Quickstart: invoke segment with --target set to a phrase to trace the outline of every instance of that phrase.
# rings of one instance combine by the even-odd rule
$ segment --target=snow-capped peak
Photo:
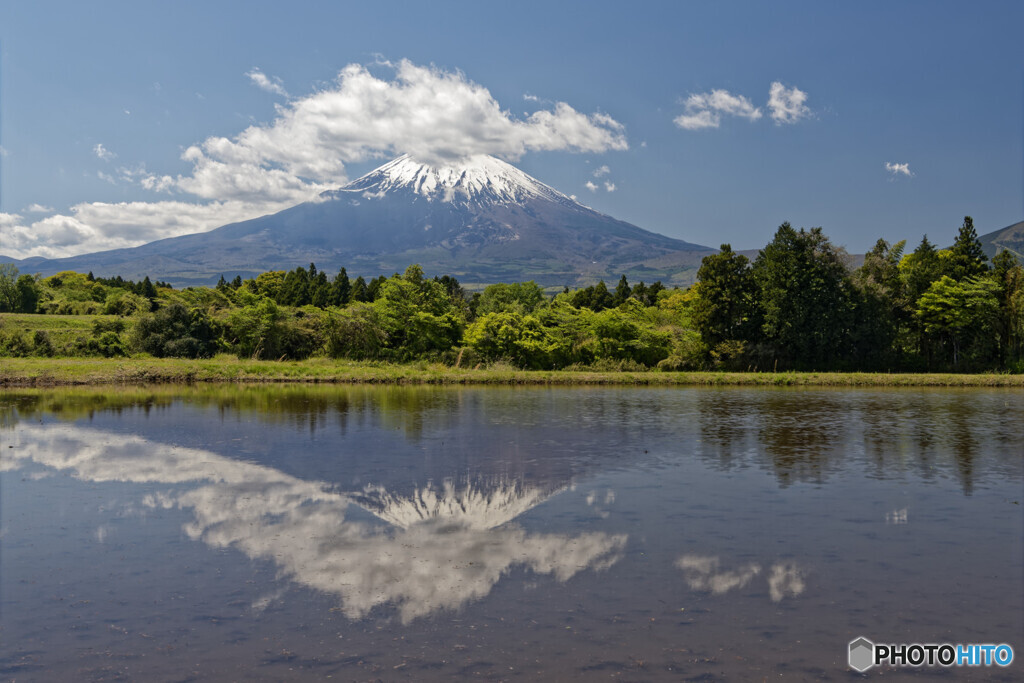
[[[511,165],[494,157],[483,155],[475,156],[457,164],[436,166],[420,162],[408,155],[403,155],[347,185],[344,190],[361,192],[367,198],[378,198],[396,190],[410,191],[431,201],[463,203],[513,203],[532,198],[543,198],[561,203],[574,202],[568,197],[535,179]]]
[[[369,486],[362,494],[353,494],[353,499],[362,507],[386,522],[403,529],[426,523],[437,523],[479,530],[492,529],[507,523],[565,489],[561,487],[547,489],[527,486],[518,481],[499,479],[488,483],[472,482],[459,486],[447,479],[440,488],[430,485],[415,490],[411,496],[394,495],[382,487]]]

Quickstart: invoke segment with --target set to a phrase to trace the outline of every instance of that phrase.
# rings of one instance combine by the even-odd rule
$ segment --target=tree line
[[[1003,249],[989,264],[970,217],[966,216],[951,248],[938,250],[925,235],[913,252],[904,255],[905,240],[891,245],[881,238],[865,256],[862,266],[852,271],[846,266],[843,252],[832,245],[820,228],[795,230],[786,222],[752,263],[723,244],[720,252],[704,259],[693,290],[693,321],[712,357],[738,367],[814,369],[912,370],[945,370],[1024,369],[1024,273],[1013,255]]]
[[[726,245],[702,261],[695,285],[685,290],[640,282],[632,286],[624,275],[613,289],[602,281],[588,287],[549,293],[534,282],[496,284],[471,294],[451,275],[430,278],[416,265],[389,277],[351,279],[344,267],[332,277],[312,264],[289,271],[270,271],[249,279],[221,277],[216,286],[175,289],[162,282],[137,282],[67,272],[46,278],[19,274],[12,266],[0,266],[0,311],[99,315],[86,335],[51,340],[47,333],[0,328],[0,355],[114,355],[145,353],[155,356],[207,357],[226,352],[245,358],[300,359],[312,356],[399,361],[426,359],[461,365],[503,361],[525,368],[804,370],[1024,370],[1024,273],[1011,254],[1001,251],[990,265],[967,216],[951,249],[938,249],[925,237],[913,252],[904,255],[905,241],[892,245],[880,239],[859,268],[851,269],[844,251],[833,246],[820,228],[796,230],[785,222],[752,262]]]

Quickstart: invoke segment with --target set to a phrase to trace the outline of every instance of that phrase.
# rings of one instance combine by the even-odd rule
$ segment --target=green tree
[[[985,274],[988,270],[986,257],[970,216],[965,216],[964,221],[958,232],[956,240],[950,251],[951,255],[948,274],[955,280],[960,280]]]
[[[425,279],[420,265],[413,265],[408,267],[403,275],[397,275],[383,280],[373,304],[376,318],[387,339],[387,346],[395,356],[401,358],[420,357],[431,352],[447,350],[456,344],[462,336],[464,321],[461,311],[453,305],[444,286],[434,280]]]
[[[210,357],[217,351],[219,334],[205,313],[199,310],[189,310],[181,304],[173,303],[150,315],[143,316],[137,323],[133,333],[133,345],[140,350],[158,357],[184,357],[191,358]]]
[[[19,271],[13,263],[2,263],[0,266],[0,312],[14,312],[18,310],[20,306],[20,300],[17,285],[18,275]]]
[[[316,276],[311,278],[309,286],[310,294],[310,304],[321,309],[331,305],[333,296],[333,292],[331,284],[328,280],[327,274],[323,271],[319,271]]]
[[[506,312],[521,315],[529,314],[535,311],[544,298],[543,289],[532,280],[520,283],[501,283],[490,285],[484,289],[475,307],[475,313],[479,318],[491,313]]]
[[[283,286],[286,275],[286,271],[268,271],[258,275],[254,280],[247,281],[246,287],[254,294],[258,295],[265,296],[275,301],[281,301],[281,290]]]
[[[1022,357],[1022,342],[1024,342],[1024,270],[1012,253],[1004,249],[998,252],[992,262],[991,277],[998,289],[996,293],[999,311],[998,320],[996,326],[999,343],[1000,359],[1004,365],[1010,361],[1019,361]]]
[[[285,275],[276,302],[288,306],[300,307],[311,304],[310,278],[308,271],[300,265]]]
[[[369,359],[378,358],[386,342],[386,335],[377,322],[374,308],[371,303],[355,302],[341,310],[328,310],[321,313],[321,332],[325,341],[325,349],[328,355],[333,358]]]
[[[756,333],[755,325],[755,285],[747,257],[734,253],[729,244],[722,244],[719,252],[705,257],[697,274],[697,283],[694,287],[695,297],[693,301],[692,320],[706,346],[713,347],[727,340],[751,340]]]
[[[261,296],[232,312],[228,319],[229,338],[236,347],[239,358],[264,359],[275,359],[279,357],[285,335],[285,328],[283,322],[283,315],[274,301],[266,297]]]
[[[350,302],[352,294],[352,286],[345,268],[341,267],[332,284],[331,303],[335,306],[341,307],[346,305]]]
[[[534,316],[501,311],[485,313],[465,329],[465,342],[488,360],[507,360],[520,367],[531,369],[541,369],[550,368],[552,363],[551,352],[555,346],[540,321]]]
[[[617,306],[622,304],[631,297],[632,291],[625,275],[623,273],[616,287],[613,299],[613,305]]]
[[[895,361],[894,348],[901,324],[907,320],[912,312],[902,297],[903,291],[899,267],[906,241],[899,242],[891,246],[883,239],[879,239],[873,248],[865,256],[864,264],[853,274],[851,296],[853,322],[850,327],[851,359],[856,367],[865,369],[881,367]]]
[[[37,279],[30,275],[24,274],[18,277],[16,285],[18,292],[18,306],[17,310],[23,313],[36,313],[41,294],[40,288]]]
[[[819,228],[794,230],[787,221],[780,226],[773,239],[759,254],[752,267],[752,275],[758,289],[758,300],[764,337],[782,360],[793,367],[824,368],[833,366],[844,356],[849,340],[848,330],[850,301],[847,271],[840,253]]]
[[[596,312],[615,306],[615,301],[614,297],[608,289],[603,280],[595,285],[574,292],[571,299],[572,305],[578,308],[585,307]]]
[[[618,361],[631,361],[638,364],[652,367],[669,356],[672,346],[672,334],[657,329],[643,320],[643,306],[634,300],[631,306],[627,304],[619,308],[612,308],[596,313],[591,320],[591,327],[597,349],[597,358]]]
[[[989,278],[979,277],[969,278],[959,282],[947,276],[943,276],[922,295],[918,302],[916,315],[922,323],[926,333],[939,336],[946,342],[953,366],[959,366],[967,350],[980,360],[985,360],[984,347],[990,340],[999,313],[998,285]]]
[[[355,302],[369,302],[373,300],[370,297],[367,284],[365,280],[362,276],[358,276],[352,285],[352,290],[350,298],[350,301]]]

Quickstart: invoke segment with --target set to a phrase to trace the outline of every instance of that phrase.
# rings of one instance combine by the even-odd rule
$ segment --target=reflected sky
[[[1012,391],[393,387],[301,387],[277,385],[66,389],[0,392],[0,677],[21,679],[272,680],[447,680],[477,677],[526,680],[665,679],[835,678],[843,647],[855,633],[881,641],[1017,642],[1024,629],[1024,458],[1019,427],[1024,421],[1024,393]]]
[[[585,569],[604,569],[614,564],[626,542],[625,534],[529,534],[512,524],[515,518],[557,494],[510,480],[468,482],[461,487],[451,481],[418,489],[408,497],[392,494],[381,486],[370,486],[355,494],[334,492],[328,483],[301,480],[269,467],[228,459],[205,450],[175,447],[138,437],[66,425],[45,427],[25,426],[19,431],[19,444],[3,456],[3,470],[15,471],[26,461],[69,472],[82,481],[172,484],[197,484],[193,487],[148,494],[141,500],[146,507],[191,509],[194,519],[184,527],[189,537],[215,547],[234,548],[253,558],[266,558],[278,564],[284,577],[340,597],[345,615],[358,620],[379,605],[396,605],[404,622],[487,595],[504,574],[517,565],[564,582]],[[352,504],[369,511],[393,529],[345,518]]]

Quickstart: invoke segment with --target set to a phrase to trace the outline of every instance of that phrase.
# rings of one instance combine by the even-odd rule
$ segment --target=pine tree
[[[358,276],[352,285],[352,289],[350,297],[350,302],[370,302],[368,289],[366,281],[362,276]]]
[[[965,216],[963,224],[959,230],[955,243],[951,249],[950,270],[950,275],[953,279],[958,281],[984,274],[988,271],[987,260],[970,216]]]
[[[345,268],[341,267],[332,284],[332,301],[333,305],[341,307],[346,305],[350,302],[352,294],[352,286]]]
[[[755,287],[747,257],[733,253],[730,244],[722,244],[719,253],[704,257],[697,275],[698,283],[695,288],[696,296],[693,306],[693,321],[705,344],[712,348],[722,342],[732,340],[746,340],[754,334],[751,323],[754,317],[754,297]]]
[[[632,290],[625,275],[623,273],[615,289],[614,298],[614,305],[617,306],[622,304],[630,297]]]

